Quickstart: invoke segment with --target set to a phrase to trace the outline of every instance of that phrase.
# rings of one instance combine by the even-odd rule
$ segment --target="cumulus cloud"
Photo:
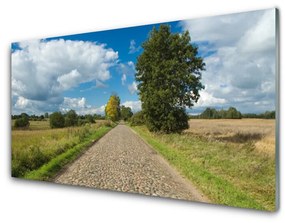
[[[98,107],[92,106],[87,106],[87,108],[83,109],[77,109],[77,113],[81,115],[92,114],[92,115],[95,114],[105,115],[105,110],[106,104]]]
[[[201,91],[200,94],[200,98],[198,102],[198,105],[201,106],[205,107],[206,106],[213,106],[213,105],[217,106],[218,104],[218,106],[226,103],[227,101],[225,99],[221,98],[217,98],[213,97],[214,96],[209,93],[205,91]]]
[[[135,81],[133,81],[133,83],[129,85],[128,84],[128,89],[131,94],[135,94],[133,93],[137,92],[137,85]]]
[[[53,112],[59,110],[59,105],[61,105],[62,104],[64,99],[60,97],[53,97],[48,99],[44,101],[33,100],[25,98],[21,96],[12,95],[12,107],[13,105],[12,113],[15,114],[25,113],[32,114],[42,114],[45,112]]]
[[[133,54],[139,51],[140,51],[141,47],[139,45],[137,48],[135,40],[131,40],[130,43],[129,50],[129,54]]]
[[[103,105],[98,107],[89,105],[87,102],[86,98],[82,97],[83,98],[76,98],[64,97],[64,101],[63,102],[60,106],[60,111],[64,113],[70,110],[71,109],[75,110],[77,114],[83,115],[90,114],[99,114],[103,115],[105,112],[105,106],[107,105]]]
[[[185,30],[189,30],[193,41],[198,44],[200,54],[204,56],[204,60],[206,64],[206,70],[202,76],[202,81],[205,86],[205,91],[201,93],[201,101],[194,107],[205,106],[216,106],[213,99],[224,99],[224,105],[235,106],[243,112],[262,112],[266,110],[275,110],[275,64],[276,60],[275,55],[275,11],[272,9],[247,13],[243,13],[223,16],[211,17],[203,19],[191,20],[182,23]],[[217,105],[222,104],[217,100]]]
[[[25,98],[20,96],[20,98],[19,96],[15,104],[16,109],[17,108],[22,109],[26,108],[29,102],[30,101]]]
[[[127,101],[121,104],[125,106],[125,107],[129,107],[131,108],[133,112],[137,112],[141,110],[141,101]]]
[[[106,45],[93,42],[75,41],[58,39],[49,41],[43,40],[39,40],[22,42],[18,44],[19,49],[14,51],[11,56],[12,76],[12,89],[13,101],[18,101],[17,108],[21,105],[33,105],[39,109],[44,104],[48,105],[51,101],[57,102],[58,107],[63,101],[62,92],[78,86],[79,84],[93,81],[96,82],[96,86],[103,85],[104,81],[108,80],[111,76],[109,68],[118,62],[118,52],[106,47]],[[13,105],[16,109],[16,104]]]
[[[64,97],[64,100],[61,106],[64,108],[67,107],[65,108],[72,109],[85,108],[87,107],[86,104],[86,99],[84,97],[80,98],[74,98]]]

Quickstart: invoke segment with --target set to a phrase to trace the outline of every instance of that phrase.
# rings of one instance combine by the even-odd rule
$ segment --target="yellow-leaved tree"
[[[116,94],[112,94],[110,97],[108,102],[105,108],[105,113],[107,118],[113,120],[111,121],[115,121],[119,120],[120,116],[120,99]]]

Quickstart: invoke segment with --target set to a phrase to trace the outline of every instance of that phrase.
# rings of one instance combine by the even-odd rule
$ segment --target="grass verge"
[[[103,136],[110,130],[111,130],[111,127],[102,126],[94,133],[85,138],[84,142],[81,143],[77,145],[63,153],[54,158],[44,165],[38,169],[30,172],[24,175],[23,178],[27,179],[47,181],[53,177],[67,164],[75,160],[78,156],[80,154],[85,150],[89,148],[92,144]]]
[[[197,187],[215,203],[224,205],[247,208],[272,211],[275,210],[275,166],[274,161],[270,157],[262,156],[254,151],[253,145],[247,144],[236,145],[218,142],[211,142],[204,139],[187,134],[158,134],[150,133],[145,126],[131,127],[149,144],[156,150],[172,165],[183,175],[193,182]]]

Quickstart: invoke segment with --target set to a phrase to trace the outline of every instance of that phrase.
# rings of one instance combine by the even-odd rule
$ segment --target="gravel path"
[[[108,189],[118,191],[138,193],[148,195],[174,198],[188,200],[192,200],[204,202],[209,202],[209,200],[196,190],[194,186],[187,180],[181,177],[176,170],[169,166],[167,162],[162,158],[128,127],[124,125],[118,125],[103,137],[89,149],[78,159],[70,165],[59,175],[53,180],[57,183],[76,185],[102,189]]]

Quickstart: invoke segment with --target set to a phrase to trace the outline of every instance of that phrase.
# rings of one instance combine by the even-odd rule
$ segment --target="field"
[[[145,126],[137,126],[133,128],[141,137],[155,149],[179,171],[183,175],[190,180],[215,203],[233,206],[266,210],[271,211],[275,209],[275,120],[252,119],[230,120],[210,120],[194,119],[189,122],[190,128],[181,134],[157,134],[149,132]]]
[[[239,119],[235,120],[229,119],[194,119],[188,122],[190,127],[186,132],[199,136],[205,137],[209,140],[216,140],[225,142],[242,143],[250,142],[254,142],[256,151],[265,153],[271,156],[275,156],[275,120],[269,119]]]
[[[30,121],[30,125],[29,129],[23,130],[12,130],[12,176],[17,177],[26,177],[29,172],[39,169],[43,165],[48,163],[58,156],[66,153],[76,147],[76,153],[83,149],[95,140],[105,134],[111,127],[110,123],[106,122],[100,122],[95,124],[78,127],[74,127],[58,129],[50,129],[48,121]]]

